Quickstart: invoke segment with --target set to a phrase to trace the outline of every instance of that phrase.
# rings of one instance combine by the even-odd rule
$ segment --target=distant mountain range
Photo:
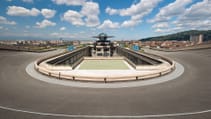
[[[196,35],[203,34],[204,37],[203,38],[204,41],[211,40],[211,30],[202,31],[196,30],[189,30],[191,31],[186,31],[173,34],[162,36],[154,37],[144,38],[139,40],[142,41],[163,41],[170,40],[185,41],[183,40],[187,41],[189,40],[191,35]]]

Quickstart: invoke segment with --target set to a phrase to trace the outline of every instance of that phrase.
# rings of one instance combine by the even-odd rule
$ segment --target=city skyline
[[[211,8],[211,0],[124,0],[124,2],[117,0],[114,1],[110,0],[48,0],[44,1],[40,0],[3,0],[0,5],[1,9],[0,14],[0,40],[8,39],[15,40],[21,39],[26,40],[60,39],[87,40],[93,39],[91,36],[104,32],[110,35],[115,35],[114,39],[123,40],[136,40],[143,38],[168,34],[188,30],[206,30],[211,29]]]

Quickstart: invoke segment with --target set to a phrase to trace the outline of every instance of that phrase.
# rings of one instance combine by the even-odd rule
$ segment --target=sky
[[[211,0],[0,0],[0,40],[56,40],[60,39],[69,40],[91,40],[93,36],[97,35],[102,32],[115,37],[112,39],[117,40],[137,40],[143,38],[164,35],[189,30],[211,30]]]

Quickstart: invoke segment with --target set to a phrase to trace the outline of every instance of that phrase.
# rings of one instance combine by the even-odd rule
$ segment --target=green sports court
[[[79,70],[128,70],[129,68],[125,62],[124,60],[118,60],[120,59],[116,60],[110,59],[108,60],[102,59],[100,60],[83,60],[79,67]]]

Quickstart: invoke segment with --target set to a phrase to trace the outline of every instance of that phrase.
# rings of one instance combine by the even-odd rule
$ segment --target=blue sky
[[[28,40],[50,39],[55,40],[62,38],[66,40],[90,40],[92,36],[103,32],[115,36],[114,40],[136,40],[142,38],[163,35],[188,30],[192,30],[196,29],[201,30],[207,30],[211,29],[211,0],[0,0],[0,40],[8,39],[15,40],[23,39]]]

